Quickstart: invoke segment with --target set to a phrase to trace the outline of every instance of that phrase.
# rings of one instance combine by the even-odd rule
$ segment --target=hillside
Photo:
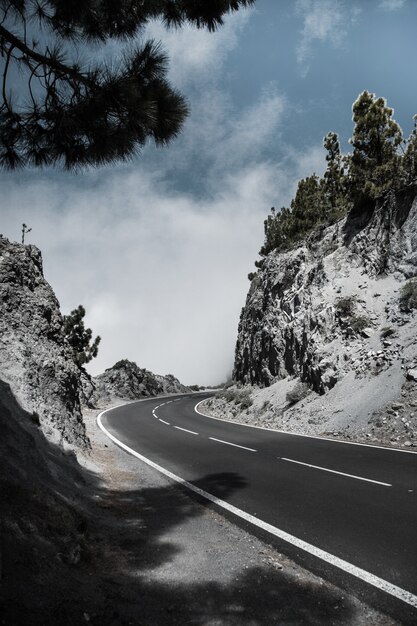
[[[411,446],[417,445],[417,281],[417,190],[411,187],[376,203],[369,211],[358,214],[353,211],[333,225],[320,227],[286,252],[271,251],[252,280],[239,325],[233,376],[236,385],[205,404],[209,411],[216,415],[294,432],[331,435]]]
[[[183,385],[172,375],[159,375],[139,366],[134,362],[125,359],[117,362],[113,367],[107,369],[101,374],[89,380],[84,380],[85,404],[92,406],[104,406],[116,400],[133,400],[165,394],[184,393],[190,392],[190,388]]]

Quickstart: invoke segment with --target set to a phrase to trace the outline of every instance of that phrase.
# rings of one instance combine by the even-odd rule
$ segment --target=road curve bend
[[[192,394],[142,400],[103,411],[97,418],[98,425],[113,442],[160,472],[277,540],[281,549],[288,545],[289,553],[304,564],[311,558],[323,565],[323,573],[331,576],[333,568],[396,601],[417,610],[417,453],[286,433],[241,425],[205,416],[195,408],[208,394]]]

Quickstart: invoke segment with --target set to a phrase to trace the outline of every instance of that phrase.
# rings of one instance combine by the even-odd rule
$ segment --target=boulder
[[[417,382],[417,369],[411,369],[407,371],[407,379],[413,381]]]

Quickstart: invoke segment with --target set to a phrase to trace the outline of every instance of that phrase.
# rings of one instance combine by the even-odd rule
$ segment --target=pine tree
[[[326,211],[329,221],[334,221],[341,217],[348,209],[346,193],[346,178],[344,168],[344,160],[341,154],[339,139],[337,134],[333,132],[329,132],[324,139],[324,147],[327,152],[326,157],[327,167],[322,182],[323,201],[326,206]]]
[[[315,174],[299,181],[296,194],[290,205],[290,213],[287,220],[287,225],[288,238],[294,241],[300,240],[317,225],[326,220],[327,214],[327,208],[323,194],[323,189],[321,179]]]
[[[376,98],[375,94],[364,91],[353,104],[353,120],[355,124],[353,136],[350,141],[354,149],[349,161],[349,176],[351,184],[351,192],[356,196],[365,196],[371,198],[376,198],[397,185],[400,165],[400,158],[397,152],[402,140],[402,130],[392,117],[394,110],[386,106],[385,98]]]
[[[86,311],[82,305],[79,305],[78,308],[71,311],[70,315],[64,317],[64,324],[63,328],[65,337],[72,349],[74,362],[80,367],[89,362],[97,356],[101,337],[97,336],[92,342],[92,330],[89,328],[85,328],[84,319]]]
[[[167,58],[157,43],[150,41],[135,45],[114,68],[99,61],[86,64],[70,59],[71,45],[76,57],[80,43],[106,43],[110,38],[131,41],[149,20],[161,18],[167,27],[179,27],[187,23],[213,31],[221,25],[225,14],[253,4],[255,0],[120,0],[3,0],[0,4],[0,57],[3,63],[2,103],[0,107],[0,166],[11,169],[27,165],[43,166],[60,163],[69,168],[102,164],[132,157],[150,138],[160,145],[166,144],[178,134],[188,111],[185,99],[166,81]],[[10,75],[19,76],[18,99],[12,97],[9,82]]]
[[[417,181],[417,114],[414,117],[414,127],[412,132],[406,143],[406,147],[402,162],[403,178],[405,184],[415,184]]]

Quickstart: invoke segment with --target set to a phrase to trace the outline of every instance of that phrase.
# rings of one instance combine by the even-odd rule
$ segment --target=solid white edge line
[[[417,451],[410,450],[406,450],[384,446],[380,446],[371,444],[361,443],[316,435],[311,435],[299,433],[295,433],[287,431],[254,425],[242,423],[236,421],[219,418],[208,415],[200,411],[197,407],[208,398],[205,398],[196,404],[194,408],[195,412],[204,417],[211,419],[241,426],[275,432],[291,436],[310,438],[328,441],[335,443],[353,445],[385,450],[395,452],[414,454],[417,454]]]
[[[109,432],[103,425],[101,421],[102,416],[111,409],[100,412],[97,418],[97,424],[107,437],[124,450],[164,475],[222,508],[282,540],[350,574],[412,606],[417,608],[417,596],[346,561],[308,543],[251,515],[199,488],[145,457],[124,444]],[[125,405],[118,405],[112,409]]]
[[[200,434],[194,431],[189,430],[178,426],[174,426],[174,428],[181,430],[194,435],[197,435]]]
[[[167,425],[170,425],[170,423],[166,421],[161,418],[159,418],[159,421]]]
[[[356,479],[388,487],[392,487],[392,485],[387,483],[350,474],[311,464],[292,459],[287,458],[283,457],[277,457],[282,460],[308,467],[340,475],[347,477]]]
[[[209,437],[210,440],[218,442],[224,444],[240,448],[250,451],[255,452],[257,452],[257,450],[247,447],[230,442],[218,439],[213,437]]]

